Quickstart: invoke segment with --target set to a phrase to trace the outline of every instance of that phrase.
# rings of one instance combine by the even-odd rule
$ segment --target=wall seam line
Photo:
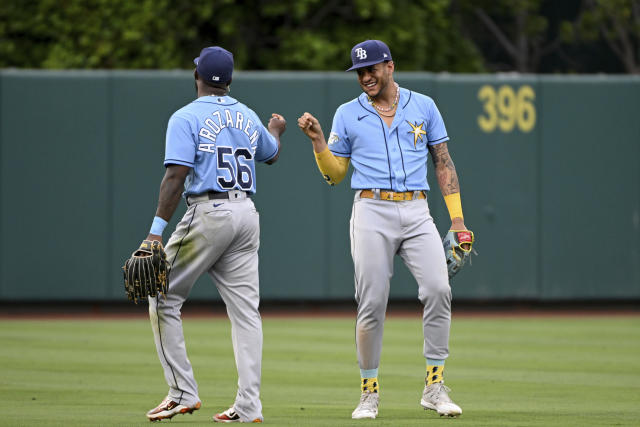
[[[543,221],[542,216],[544,211],[542,206],[543,202],[542,178],[543,158],[542,152],[543,134],[543,119],[544,113],[543,108],[536,108],[536,111],[539,115],[538,121],[537,144],[537,148],[536,152],[537,156],[537,200],[537,261],[537,291],[539,300],[544,300],[544,295],[543,252]],[[544,98],[544,80],[538,75],[537,80],[539,91],[539,101],[535,104],[542,107]]]
[[[115,209],[114,204],[114,187],[113,183],[114,177],[114,159],[113,120],[114,116],[113,111],[113,72],[108,71],[106,76],[107,104],[107,132],[107,165],[106,188],[107,222],[106,228],[107,236],[106,241],[107,245],[106,268],[105,298],[108,299],[112,296],[110,291],[111,287],[110,279],[111,275],[110,270],[114,260],[113,250],[114,246],[114,213]]]

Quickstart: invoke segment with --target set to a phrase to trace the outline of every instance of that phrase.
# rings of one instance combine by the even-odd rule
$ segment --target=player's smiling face
[[[391,80],[391,73],[393,69],[393,63],[389,61],[357,69],[358,81],[364,92],[370,97],[375,99],[377,97],[388,87]]]

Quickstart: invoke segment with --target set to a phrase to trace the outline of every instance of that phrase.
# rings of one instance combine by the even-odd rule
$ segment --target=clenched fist
[[[314,116],[307,112],[305,112],[298,120],[298,125],[303,132],[313,141],[321,140],[324,141],[324,137],[322,129],[318,121]]]
[[[286,129],[286,121],[282,115],[276,113],[272,113],[272,116],[268,124],[268,130],[276,132],[278,135],[282,135]]]

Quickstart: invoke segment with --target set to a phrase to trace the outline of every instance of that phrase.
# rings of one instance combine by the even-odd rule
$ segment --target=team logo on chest
[[[414,124],[408,121],[406,122],[411,126],[412,130],[408,131],[408,133],[412,133],[414,136],[414,149],[417,145],[418,139],[421,143],[424,134],[426,137],[426,132],[427,131],[423,130],[424,122],[423,122],[418,125],[417,122]]]

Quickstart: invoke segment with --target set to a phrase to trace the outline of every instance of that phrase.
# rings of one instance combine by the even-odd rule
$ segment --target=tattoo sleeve
[[[460,192],[459,182],[455,167],[448,151],[448,147],[446,141],[429,147],[429,151],[433,161],[439,186],[444,197],[445,196],[458,192]]]

